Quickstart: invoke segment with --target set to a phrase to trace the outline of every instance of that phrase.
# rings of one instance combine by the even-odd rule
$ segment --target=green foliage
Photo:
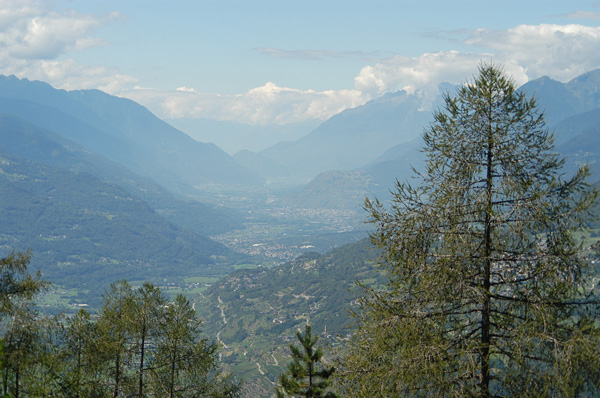
[[[2,260],[4,274],[13,277],[4,279],[4,312],[3,335],[0,341],[0,376],[2,383],[2,395],[8,397],[43,397],[54,396],[80,398],[135,396],[144,397],[237,397],[241,386],[219,371],[216,354],[218,345],[200,337],[200,322],[188,300],[182,295],[169,302],[159,289],[147,282],[135,290],[125,280],[113,283],[105,296],[101,311],[93,318],[83,308],[72,317],[42,318],[32,305],[36,293],[47,284],[43,281],[32,278],[27,274],[28,253],[12,255]],[[23,278],[17,278],[10,271],[19,273]]]
[[[280,376],[279,381],[280,386],[276,388],[277,397],[282,398],[286,396],[314,398],[336,398],[335,394],[327,390],[330,383],[330,378],[335,371],[334,367],[327,368],[319,366],[322,360],[323,352],[321,348],[314,349],[319,337],[311,335],[311,327],[307,323],[304,335],[298,330],[296,334],[297,338],[301,345],[300,349],[294,345],[290,345],[290,349],[292,356],[292,361],[289,365],[287,371]]]
[[[399,183],[389,210],[380,202],[367,200],[366,205],[377,228],[371,239],[384,250],[384,265],[390,279],[386,289],[363,288],[360,311],[356,314],[358,329],[351,342],[351,350],[344,360],[340,380],[343,389],[351,396],[417,396],[472,397],[526,396],[547,397],[597,394],[600,368],[600,330],[596,323],[598,300],[589,279],[590,263],[580,252],[580,246],[573,234],[585,226],[598,193],[586,183],[587,169],[583,168],[569,178],[560,174],[563,162],[553,150],[552,139],[533,100],[516,91],[513,83],[495,66],[483,65],[474,81],[460,88],[455,97],[445,96],[445,108],[434,113],[435,121],[424,134],[425,150],[428,160],[419,189]]]
[[[1,340],[0,363],[0,376],[2,380],[2,393],[5,397],[9,391],[15,391],[17,396],[22,388],[23,380],[28,374],[27,369],[31,366],[35,366],[34,356],[41,351],[40,340],[40,330],[37,320],[37,314],[33,308],[32,299],[43,289],[48,287],[48,282],[42,280],[39,273],[34,277],[27,273],[27,267],[31,259],[30,252],[20,253],[12,252],[10,255],[0,260],[0,314],[4,319],[3,325],[4,334]]]
[[[31,251],[23,252],[16,252],[12,251],[7,257],[0,259],[0,315],[10,315],[15,308],[15,301],[29,300],[42,290],[48,287],[49,283],[41,278],[41,274],[38,272],[33,276],[27,273],[27,267],[31,259]]]
[[[111,386],[102,393],[116,396],[183,397],[211,397],[215,395],[225,397],[235,397],[240,387],[226,376],[218,371],[217,356],[218,345],[199,337],[201,321],[197,318],[191,304],[183,295],[179,295],[172,301],[168,301],[159,290],[147,282],[134,291],[126,281],[113,283],[105,299],[105,303],[98,317],[95,340],[89,342],[91,359],[103,381],[99,387]]]
[[[267,396],[273,392],[272,384],[286,367],[290,341],[295,341],[296,330],[304,328],[305,322],[310,321],[313,335],[319,335],[323,343],[337,345],[341,337],[350,334],[348,315],[355,299],[354,283],[357,279],[369,284],[384,283],[384,278],[375,271],[373,264],[379,253],[368,239],[339,247],[326,254],[308,253],[286,264],[276,267],[239,270],[219,282],[214,284],[197,298],[196,309],[205,322],[204,327],[209,335],[218,335],[225,346],[222,350],[222,361],[232,372],[245,379],[245,389],[254,388],[249,396]]]

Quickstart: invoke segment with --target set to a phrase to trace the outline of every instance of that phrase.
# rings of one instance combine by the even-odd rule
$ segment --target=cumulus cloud
[[[169,91],[160,91],[152,89],[137,88],[123,93],[128,97],[145,104],[160,116],[170,118],[193,117],[235,121],[243,123],[263,125],[270,124],[282,124],[303,121],[313,119],[325,119],[345,109],[363,104],[367,99],[363,93],[355,90],[324,91],[302,90],[280,87],[274,83],[270,82],[242,94],[230,95],[199,93],[192,89]]]
[[[135,78],[121,74],[116,70],[102,66],[90,66],[82,65],[70,59],[60,57],[72,51],[79,51],[92,47],[106,44],[103,40],[93,37],[93,32],[104,24],[123,17],[115,12],[102,15],[83,14],[63,7],[59,12],[54,9],[55,3],[43,0],[0,0],[0,73],[6,75],[14,75],[18,77],[46,81],[58,88],[70,90],[77,89],[97,88],[110,93],[117,93],[138,82]]]
[[[92,37],[91,33],[96,29],[109,21],[121,17],[117,12],[99,16],[79,13],[72,10],[54,11],[49,3],[41,0],[0,0],[0,56],[4,58],[33,60],[44,59],[53,59],[67,52],[75,50],[82,50],[90,47],[106,44],[101,40]]]
[[[544,75],[560,81],[567,81],[583,73],[600,67],[600,28],[573,24],[567,25],[522,25],[506,30],[496,30],[480,29],[468,31],[462,29],[461,34],[465,35],[464,44],[480,50],[467,53],[455,51],[447,51],[423,54],[417,57],[395,56],[381,60],[373,65],[365,66],[355,78],[355,89],[373,97],[391,91],[404,89],[409,93],[423,96],[426,102],[438,93],[437,85],[442,82],[457,84],[463,83],[476,73],[476,69],[481,62],[492,62],[503,65],[505,71],[512,76],[517,86]]]
[[[558,25],[543,24],[539,25],[521,25],[504,31],[480,29],[471,32],[465,43],[470,45],[494,50],[502,61],[521,65],[526,72],[529,79],[537,78],[546,75],[558,80],[565,81],[572,79],[580,74],[600,66],[600,27],[593,27],[573,24],[567,25]]]
[[[138,83],[138,79],[121,73],[114,69],[101,66],[89,66],[80,64],[70,59],[64,60],[38,60],[34,62],[22,60],[14,60],[8,64],[0,62],[0,74],[5,75],[14,75],[20,78],[26,78],[30,80],[38,80],[47,82],[56,88],[68,90],[87,89],[98,89],[114,95],[118,95],[130,87]]]
[[[411,94],[428,91],[435,91],[438,84],[443,81],[452,82],[460,81],[474,72],[481,57],[481,54],[466,54],[455,51],[427,53],[417,57],[395,56],[382,60],[376,64],[364,67],[355,78],[355,87],[358,91],[369,93],[372,97],[388,92],[402,89]]]

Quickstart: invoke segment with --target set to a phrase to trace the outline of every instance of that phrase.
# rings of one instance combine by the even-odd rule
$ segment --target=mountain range
[[[214,144],[198,142],[155,116],[145,108],[133,101],[108,95],[98,90],[65,91],[55,89],[43,82],[33,82],[12,77],[0,77],[0,112],[17,117],[34,125],[41,126],[64,138],[71,140],[86,149],[123,165],[140,175],[152,178],[156,182],[176,192],[194,193],[193,188],[212,183],[255,184],[263,181],[258,175],[244,168]]]
[[[405,181],[412,175],[412,167],[421,168],[424,160],[420,135],[431,119],[418,96],[400,92],[387,94],[362,106],[339,113],[295,141],[279,143],[259,152],[240,151],[233,158],[213,144],[199,142],[161,120],[135,102],[93,90],[70,91],[56,90],[46,83],[0,76],[0,154],[2,158],[0,222],[7,226],[0,236],[0,254],[31,247],[50,275],[61,275],[62,280],[74,283],[63,270],[65,263],[77,263],[83,273],[115,263],[113,277],[150,275],[159,279],[175,268],[198,274],[222,275],[230,271],[238,255],[206,237],[246,229],[255,209],[298,208],[352,209],[359,212],[365,196],[387,198],[396,180]],[[520,89],[534,97],[545,112],[549,128],[556,133],[556,150],[567,157],[565,173],[584,163],[590,164],[595,182],[599,175],[600,71],[591,71],[565,84],[544,77],[528,83]],[[281,186],[274,197],[264,181],[307,181],[287,195]],[[240,198],[212,190],[215,186],[226,186]],[[196,200],[201,195],[217,197],[211,205]],[[88,221],[90,228],[74,229],[78,219]],[[135,255],[123,246],[124,241],[136,249]],[[233,210],[221,204],[232,204],[239,210]],[[132,207],[123,207],[123,200]]]
[[[224,343],[223,360],[240,375],[259,376],[254,388],[267,393],[288,359],[287,348],[297,327],[309,320],[326,343],[337,344],[336,335],[344,336],[348,319],[341,315],[352,308],[352,284],[357,278],[368,284],[386,283],[373,271],[377,256],[367,239],[324,253],[307,252],[293,261],[274,268],[260,266],[262,258],[243,255],[214,240],[215,235],[230,235],[233,241],[249,240],[249,247],[260,247],[268,240],[259,224],[272,221],[273,234],[291,246],[294,242],[283,225],[287,221],[303,235],[316,231],[308,228],[326,215],[309,209],[350,209],[359,214],[365,196],[387,198],[396,181],[405,181],[425,164],[420,135],[431,119],[431,112],[424,109],[419,97],[402,92],[388,94],[354,109],[344,110],[294,141],[282,142],[257,152],[245,150],[230,156],[213,144],[199,142],[159,119],[139,104],[94,90],[74,91],[57,90],[46,84],[13,77],[0,78],[0,258],[13,250],[33,249],[32,267],[58,285],[93,292],[89,294],[98,298],[101,290],[117,279],[157,281],[171,287],[189,278],[221,278],[194,300],[208,332]],[[544,77],[525,84],[520,90],[534,97],[545,112],[548,128],[556,133],[556,150],[567,158],[565,174],[584,163],[592,167],[592,182],[600,181],[600,69],[563,83]],[[298,225],[287,220],[312,215]],[[213,197],[212,205],[199,201],[197,197]],[[330,213],[337,222],[344,211]],[[234,270],[240,264],[254,269]]]
[[[392,146],[410,141],[419,136],[424,125],[431,120],[431,112],[422,108],[422,100],[417,96],[409,95],[404,91],[387,94],[356,108],[346,110],[328,119],[311,132],[296,141],[279,143],[256,154],[257,159],[267,159],[274,164],[279,165],[279,169],[273,169],[277,172],[281,169],[286,170],[294,177],[314,178],[318,173],[328,170],[346,170],[361,167],[370,162]],[[251,161],[247,153],[244,158],[237,158],[241,163],[250,168],[255,164],[260,164],[258,160]],[[269,179],[273,175],[263,175]],[[265,172],[261,169],[254,169],[259,172]]]
[[[556,150],[566,158],[565,172],[570,173],[583,164],[588,164],[592,172],[591,182],[600,180],[600,70],[596,70],[580,76],[566,83],[562,83],[545,77],[527,83],[520,88],[526,95],[535,97],[539,107],[544,113],[547,127],[554,133]],[[353,169],[323,170],[298,193],[284,199],[286,204],[298,207],[313,207],[319,203],[325,203],[332,208],[360,208],[366,196],[387,199],[397,180],[419,183],[411,180],[414,175],[413,169],[422,170],[424,166],[425,156],[420,150],[424,145],[420,136],[428,122],[424,122],[419,126],[415,126],[412,131],[411,139],[395,145],[391,145],[383,152]],[[372,114],[367,111],[379,101],[373,100],[362,108],[365,124],[378,119],[377,113]],[[350,110],[330,119],[330,123],[341,123],[344,119],[342,115]],[[386,134],[370,138],[374,140],[386,140]],[[344,124],[338,124],[335,131],[344,131]],[[354,150],[361,150],[357,145]]]
[[[260,183],[261,179],[239,165],[228,155],[212,144],[199,143],[157,118],[138,104],[96,91],[70,92],[54,89],[46,84],[13,77],[0,77],[0,226],[0,255],[32,249],[32,270],[41,270],[46,278],[59,285],[94,291],[96,298],[109,283],[119,279],[161,281],[171,283],[193,276],[221,276],[231,271],[241,256],[207,237],[242,227],[243,216],[234,210],[202,203],[182,192],[199,192],[201,184],[229,183],[242,186],[251,182]]]

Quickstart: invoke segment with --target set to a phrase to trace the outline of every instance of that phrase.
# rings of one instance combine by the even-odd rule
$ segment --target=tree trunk
[[[115,381],[115,384],[113,397],[116,398],[118,397],[119,390],[120,374],[120,357],[119,353],[117,353],[116,358]]]
[[[76,392],[76,398],[80,398],[80,394],[81,384],[80,380],[81,374],[81,349],[82,351],[81,343],[81,339],[78,339],[77,352],[77,364],[76,381],[77,379],[76,387],[77,391]]]
[[[490,317],[491,260],[491,239],[493,203],[492,204],[493,174],[493,136],[490,116],[488,128],[487,162],[486,169],[486,201],[484,235],[484,253],[483,298],[481,314],[481,383],[481,397],[486,398],[490,398],[490,376],[489,372],[490,344],[491,340],[490,335],[490,328],[491,324]]]
[[[138,394],[140,398],[144,397],[143,396],[143,370],[144,362],[145,344],[145,340],[146,326],[145,321],[142,326],[141,341],[140,365],[139,370],[139,389]]]
[[[172,398],[174,397],[174,385],[175,373],[176,361],[175,354],[172,355],[171,367],[170,388],[170,392],[169,397]]]

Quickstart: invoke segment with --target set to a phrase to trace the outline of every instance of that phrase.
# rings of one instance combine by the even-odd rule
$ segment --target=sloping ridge
[[[228,155],[213,144],[200,143],[159,119],[141,105],[126,99],[114,97],[97,90],[67,91],[57,90],[42,82],[32,82],[12,77],[0,77],[0,94],[5,113],[11,113],[33,124],[52,127],[53,132],[72,140],[88,149],[127,166],[138,173],[152,178],[163,185],[181,191],[189,190],[196,186],[212,182],[220,183],[249,184],[262,183],[262,179],[240,165]],[[25,105],[25,109],[18,108]]]
[[[156,183],[148,177],[141,177],[119,163],[109,160],[96,153],[88,151],[78,144],[53,132],[28,123],[14,116],[0,113],[0,139],[2,150],[15,156],[56,168],[61,168],[74,172],[84,172],[92,175],[105,182],[115,184],[147,202],[157,211],[165,217],[202,235],[209,235],[221,233],[240,227],[241,216],[231,209],[218,209],[193,200],[183,200]],[[36,111],[43,106],[33,104]],[[59,119],[68,122],[68,117]]]
[[[113,184],[106,183],[87,173],[76,173],[60,168],[50,167],[0,151],[0,223],[3,227],[0,237],[0,255],[5,255],[12,250],[33,249],[32,269],[41,269],[47,279],[55,283],[100,290],[106,284],[120,278],[139,279],[180,278],[182,274],[193,274],[204,275],[214,273],[215,257],[228,253],[224,246],[169,222],[159,215],[145,202]]]
[[[414,139],[422,132],[423,127],[431,118],[431,112],[422,110],[422,100],[416,96],[400,92],[390,93],[356,108],[346,110],[330,118],[310,133],[297,141],[281,143],[260,152],[260,154],[304,177],[313,177],[325,170],[346,170],[358,168],[372,161],[391,146]]]

